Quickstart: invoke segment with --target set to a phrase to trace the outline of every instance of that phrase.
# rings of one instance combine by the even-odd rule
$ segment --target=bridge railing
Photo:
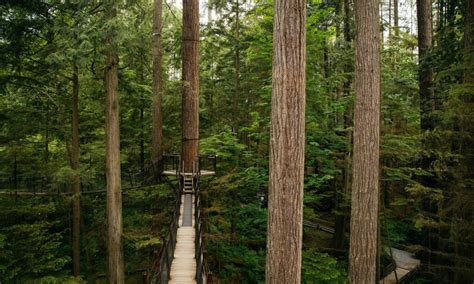
[[[203,238],[201,212],[200,186],[199,185],[199,173],[198,175],[196,188],[195,201],[195,248],[196,270],[196,276],[195,276],[197,284],[206,283],[208,274],[207,271],[207,267],[204,260],[203,242]]]
[[[170,276],[171,266],[174,256],[176,246],[177,238],[177,232],[180,213],[181,199],[177,191],[174,211],[172,221],[170,226],[170,230],[166,239],[166,241],[160,254],[161,255],[158,266],[157,273],[153,277],[151,283],[156,284],[168,283]]]

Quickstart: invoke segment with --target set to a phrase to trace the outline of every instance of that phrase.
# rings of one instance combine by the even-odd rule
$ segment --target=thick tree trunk
[[[107,47],[106,54],[105,82],[106,94],[106,167],[107,189],[107,212],[108,234],[108,244],[107,273],[108,283],[124,283],[124,270],[122,244],[122,206],[121,183],[120,152],[119,106],[118,83],[118,57],[115,51],[114,40],[114,35],[109,35],[106,40]],[[116,9],[110,8],[110,20],[116,16]],[[108,31],[112,33],[116,31]]]
[[[302,238],[304,166],[305,128],[305,97],[306,33],[305,29],[306,15],[306,2],[302,0],[289,1],[277,0],[274,3],[275,18],[274,16],[273,72],[272,116],[270,146],[270,172],[268,206],[268,227],[266,269],[266,283],[301,283],[301,260]]]
[[[349,265],[349,283],[377,283],[378,218],[379,196],[379,154],[380,88],[380,33],[378,0],[355,0],[356,39],[355,49],[356,53],[355,72],[355,93],[356,91],[354,122],[354,144],[352,190],[351,225]]]
[[[421,127],[422,130],[430,130],[434,128],[434,125],[432,115],[435,106],[434,97],[434,92],[432,87],[433,77],[433,70],[428,60],[428,56],[432,45],[432,25],[431,4],[431,0],[416,0],[417,8],[418,34],[419,64],[419,85],[420,105]]]
[[[152,125],[152,159],[156,161],[161,159],[163,148],[162,150],[163,136],[162,132],[163,127],[162,108],[162,100],[163,78],[162,72],[163,68],[162,65],[163,59],[162,36],[162,0],[155,0],[154,3],[153,26],[153,44],[152,48],[153,66],[153,102]]]
[[[199,136],[199,0],[183,0],[183,54],[182,77],[183,82],[182,105],[182,157],[184,164],[184,171],[191,172],[198,156]]]
[[[73,244],[73,272],[74,276],[80,276],[80,236],[81,216],[80,193],[80,155],[79,132],[79,125],[78,102],[79,89],[78,68],[75,62],[73,64],[72,85],[72,121],[71,125],[72,133],[71,166],[74,171],[74,174],[72,182],[73,200],[73,217],[72,224],[73,230],[72,234]]]

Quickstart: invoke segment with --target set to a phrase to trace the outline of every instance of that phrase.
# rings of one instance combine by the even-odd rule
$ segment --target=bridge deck
[[[397,283],[414,270],[420,266],[420,260],[414,258],[412,254],[406,251],[401,250],[393,248],[390,248],[392,254],[397,268],[378,283],[383,284],[393,284]]]
[[[177,239],[176,248],[174,254],[174,258],[171,267],[170,279],[169,283],[196,283],[195,274],[196,276],[195,242],[195,236],[194,217],[194,207],[193,196],[189,194],[182,196],[181,211],[179,222],[180,225],[177,232]]]

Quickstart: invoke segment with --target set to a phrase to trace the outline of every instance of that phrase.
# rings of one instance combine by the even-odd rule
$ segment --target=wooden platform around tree
[[[164,175],[170,176],[183,175],[192,175],[192,173],[180,173],[175,170],[165,170],[161,173]],[[215,171],[205,170],[201,170],[200,172],[200,176],[212,176],[216,175],[216,173]]]

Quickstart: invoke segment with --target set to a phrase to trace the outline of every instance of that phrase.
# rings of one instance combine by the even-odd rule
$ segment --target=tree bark
[[[72,87],[72,118],[71,126],[72,132],[71,167],[74,172],[72,183],[73,201],[73,217],[72,224],[73,230],[72,234],[73,244],[73,273],[76,277],[80,275],[80,232],[81,216],[80,193],[80,155],[79,132],[79,125],[78,102],[79,89],[78,68],[76,62],[73,62]]]
[[[162,0],[155,0],[154,3],[153,26],[153,44],[152,48],[153,66],[153,97],[152,132],[152,159],[156,161],[161,159],[162,155],[163,132],[162,103],[163,75],[163,68],[162,64],[163,60],[162,35]]]
[[[183,0],[183,53],[182,76],[183,83],[182,104],[182,159],[184,163],[184,170],[187,172],[192,172],[194,163],[197,161],[198,154],[199,138],[199,0]]]
[[[118,56],[115,51],[114,32],[112,29],[106,39],[107,48],[106,53],[105,85],[106,91],[106,167],[107,189],[107,213],[108,235],[108,244],[107,273],[108,283],[124,283],[124,270],[122,245],[122,206],[121,183],[120,150],[119,107],[118,82]],[[116,15],[116,8],[111,8],[109,12],[109,19],[113,19]]]
[[[305,130],[305,99],[306,33],[305,29],[306,15],[306,2],[302,0],[287,1],[283,0],[276,0],[273,5],[275,10],[273,37],[273,71],[272,116],[270,146],[270,171],[268,205],[268,227],[266,269],[266,283],[301,283],[301,260],[302,238],[304,166]]]
[[[434,100],[434,92],[432,87],[433,77],[433,70],[428,60],[429,53],[432,46],[432,25],[431,4],[431,0],[416,0],[417,8],[418,34],[419,64],[419,84],[420,106],[420,125],[422,130],[430,130],[434,128],[434,122],[433,124],[432,114],[435,105]]]
[[[379,162],[380,86],[380,29],[378,0],[355,0],[356,39],[355,50],[356,54],[355,71],[355,86],[354,143],[352,188],[351,226],[349,264],[349,283],[377,283],[378,216],[379,198]]]

